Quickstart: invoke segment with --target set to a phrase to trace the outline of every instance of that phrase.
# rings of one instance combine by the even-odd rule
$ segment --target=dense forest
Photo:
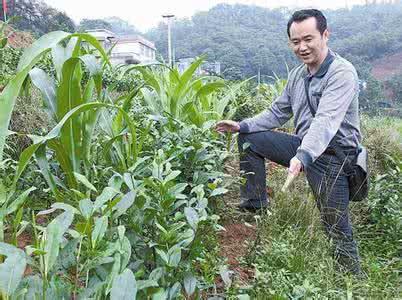
[[[206,53],[208,61],[220,61],[224,78],[233,80],[244,79],[261,73],[261,81],[269,81],[272,75],[286,77],[288,70],[299,63],[287,46],[286,23],[292,11],[286,8],[270,9],[256,6],[220,4],[207,11],[199,12],[189,18],[175,20],[172,29],[174,58],[194,57]],[[375,99],[377,101],[389,100],[396,104],[401,103],[399,85],[400,73],[382,83],[374,78],[371,72],[372,62],[385,56],[402,51],[402,4],[372,4],[363,6],[355,6],[351,9],[325,10],[331,32],[330,45],[334,50],[354,63],[362,80],[367,86],[362,98],[363,102]],[[127,35],[140,33],[135,26],[117,17],[111,17],[104,19],[84,19],[77,25],[64,12],[60,12],[39,0],[9,0],[10,15],[21,16],[15,25],[19,29],[33,31],[35,37],[54,30],[79,31],[94,28],[103,28],[111,30],[120,35]],[[155,42],[161,58],[167,59],[167,25],[162,21],[158,26],[145,33],[146,37]],[[384,89],[390,90],[395,99],[385,99]]]

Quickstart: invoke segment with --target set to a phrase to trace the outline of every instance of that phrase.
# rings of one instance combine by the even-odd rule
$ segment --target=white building
[[[207,74],[213,75],[217,75],[221,74],[221,63],[216,61],[214,62],[207,61],[203,61],[203,63],[198,68],[195,73],[198,75]],[[184,58],[178,59],[176,63],[175,63],[180,73],[184,73],[185,70],[189,68],[192,63],[196,60],[196,58],[190,57],[188,58]]]
[[[95,29],[93,30],[87,30],[86,32],[92,35],[99,41],[106,51],[110,49],[114,45],[113,49],[112,49],[110,58],[112,64],[116,65],[121,64],[134,64],[154,62],[156,61],[156,49],[154,43],[140,36],[136,36],[118,37],[112,32],[108,30],[104,29]]]

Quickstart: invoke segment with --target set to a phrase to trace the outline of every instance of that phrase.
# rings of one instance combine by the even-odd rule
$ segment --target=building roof
[[[107,38],[112,38],[116,37],[116,34],[113,32],[109,30],[105,29],[97,28],[99,29],[93,29],[87,30],[84,32],[91,33],[105,33],[107,36]]]
[[[155,50],[156,50],[155,44],[152,42],[139,35],[135,35],[133,36],[125,36],[117,38],[117,43],[130,43],[137,42],[142,44],[146,46]]]
[[[126,43],[140,43],[154,50],[156,50],[155,44],[154,43],[139,35],[125,36],[119,36],[119,38],[116,34],[109,30],[105,29],[89,29],[91,30],[86,30],[86,32],[94,35],[95,37],[100,38],[113,39],[113,41],[119,43],[117,44]],[[102,36],[99,35],[101,34]]]

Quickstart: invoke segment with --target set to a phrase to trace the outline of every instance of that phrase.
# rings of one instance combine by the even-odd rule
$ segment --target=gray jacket
[[[287,84],[282,93],[273,103],[271,108],[252,118],[240,121],[240,133],[249,133],[268,130],[280,127],[294,116],[295,133],[302,141],[296,155],[306,168],[320,156],[332,142],[336,141],[341,145],[347,147],[358,147],[361,140],[360,125],[358,111],[358,100],[359,88],[357,72],[351,63],[330,50],[327,56],[317,72],[312,77],[308,72],[307,66],[301,65],[290,72]],[[316,113],[314,118],[308,104],[305,89],[307,83],[312,107]]]

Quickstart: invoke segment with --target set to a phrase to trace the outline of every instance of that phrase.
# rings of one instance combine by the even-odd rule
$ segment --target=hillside
[[[394,76],[402,72],[402,51],[395,54],[386,56],[380,59],[373,61],[372,66],[372,73],[373,75],[377,80],[384,81],[391,79]]]
[[[206,53],[210,59],[220,61],[226,78],[243,78],[255,75],[260,71],[262,75],[270,76],[275,73],[285,77],[287,70],[285,63],[292,67],[298,63],[289,49],[287,43],[286,24],[291,12],[286,8],[273,10],[256,6],[220,4],[208,11],[196,13],[191,19],[180,19],[175,21],[172,28],[174,50],[176,58],[195,56]],[[370,62],[402,50],[402,4],[379,4],[378,5],[358,6],[350,10],[344,9],[325,11],[331,32],[330,44],[333,49],[353,62],[361,74],[368,77],[370,66]],[[166,24],[160,23],[158,27],[151,30],[147,33],[148,38],[154,41],[162,56],[166,58],[167,52]]]

